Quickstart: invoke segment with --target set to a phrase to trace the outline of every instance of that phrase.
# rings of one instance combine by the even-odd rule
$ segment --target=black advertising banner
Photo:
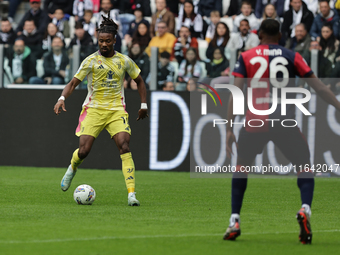
[[[225,149],[225,127],[223,120],[227,118],[227,108],[229,93],[220,93],[222,105],[217,109],[218,101],[214,102],[208,95],[206,99],[207,114],[202,115],[201,102],[203,93],[173,92],[167,92],[157,91],[148,93],[149,118],[136,122],[137,114],[140,104],[140,99],[137,91],[125,91],[127,109],[132,132],[130,147],[137,169],[142,170],[185,171],[189,172],[193,167],[202,165],[202,160],[208,165],[216,165],[233,166],[237,164],[235,154],[230,161],[226,156]],[[78,146],[78,138],[75,133],[82,104],[88,91],[77,90],[66,101],[67,112],[57,116],[53,112],[53,107],[61,92],[60,90],[14,90],[0,89],[0,165],[48,167],[68,167],[73,152]],[[310,100],[304,105],[312,115],[306,116],[297,108],[296,113],[296,120],[309,145],[311,154],[311,164],[321,172],[333,168],[332,175],[340,175],[340,169],[335,171],[340,161],[338,145],[340,141],[340,114],[312,93]],[[110,169],[121,169],[121,162],[118,150],[108,133],[104,130],[96,140],[91,152],[81,166],[83,168]],[[295,171],[284,172],[285,166],[289,167],[289,162],[273,144],[269,143],[255,160],[254,166],[282,166],[278,174],[286,174]],[[238,116],[236,121],[242,123],[244,117]],[[235,136],[240,128],[235,125]],[[214,109],[213,116],[210,109]],[[215,177],[217,175],[207,174]]]

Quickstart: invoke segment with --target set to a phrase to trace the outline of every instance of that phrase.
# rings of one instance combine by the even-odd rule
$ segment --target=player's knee
[[[125,142],[121,145],[120,150],[120,154],[124,154],[130,152],[129,145],[127,142]]]

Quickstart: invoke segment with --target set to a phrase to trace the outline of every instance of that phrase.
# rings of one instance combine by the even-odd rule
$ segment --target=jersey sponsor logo
[[[109,81],[113,80],[113,76],[115,73],[111,70],[107,72],[107,80],[111,80]]]

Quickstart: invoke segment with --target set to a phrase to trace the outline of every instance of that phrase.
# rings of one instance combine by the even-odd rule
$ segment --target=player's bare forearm
[[[336,98],[332,91],[322,82],[313,74],[307,78],[309,79],[305,80],[307,81],[308,85],[312,87],[315,91],[323,100],[332,105],[339,111],[340,111],[340,103]]]
[[[144,82],[141,76],[142,75],[137,75],[139,76],[135,79],[133,80],[136,82],[139,94],[141,99],[141,103],[147,103],[146,96],[146,87]]]
[[[54,107],[54,112],[57,116],[58,115],[62,112],[60,111],[64,111],[66,112],[65,104],[64,100],[71,95],[75,88],[79,85],[81,81],[79,79],[75,78],[73,78],[65,87],[62,92],[61,96],[58,100]],[[65,98],[62,98],[63,97]]]
[[[138,114],[137,122],[139,119],[143,119],[147,117],[148,117],[147,110],[147,104],[146,106],[147,101],[146,96],[146,89],[145,84],[141,76],[142,75],[137,75],[139,76],[135,79],[134,80],[137,84],[138,91],[141,99],[141,109],[139,109]],[[143,104],[144,106],[145,108],[143,108]]]
[[[81,82],[80,80],[74,77],[73,78],[65,87],[62,92],[61,96],[64,96],[66,98],[70,96],[73,92],[75,89]]]

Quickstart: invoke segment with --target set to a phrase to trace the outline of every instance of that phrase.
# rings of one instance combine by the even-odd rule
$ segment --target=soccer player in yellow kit
[[[60,97],[54,107],[54,111],[57,115],[66,110],[65,105],[65,99],[71,95],[74,90],[86,76],[88,83],[88,94],[83,104],[83,108],[80,114],[79,120],[79,124],[76,130],[76,135],[79,136],[79,148],[74,151],[70,164],[61,182],[61,188],[64,192],[69,188],[73,178],[76,174],[77,168],[83,161],[89,153],[94,141],[101,131],[105,128],[115,142],[119,150],[122,162],[122,168],[128,192],[128,205],[133,206],[139,206],[140,204],[135,195],[135,168],[129,146],[131,132],[128,122],[128,114],[125,110],[125,104],[123,80],[126,71],[137,84],[139,93],[141,100],[141,109],[139,110],[137,120],[147,117],[146,90],[144,82],[140,75],[140,70],[136,64],[128,57],[115,51],[113,47],[116,41],[115,37],[117,33],[118,27],[110,18],[103,17],[103,22],[97,30],[98,34],[98,38],[99,50],[86,58],[82,63],[79,69],[72,80],[65,87]]]

